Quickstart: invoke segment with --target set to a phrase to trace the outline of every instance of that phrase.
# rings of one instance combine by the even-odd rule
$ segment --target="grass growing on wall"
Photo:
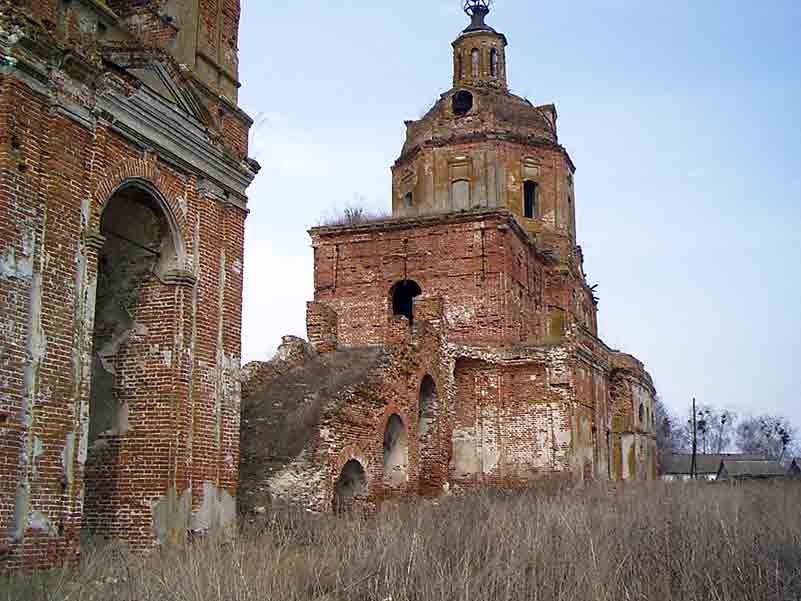
[[[791,482],[740,485],[664,484],[630,485],[613,493],[596,490],[553,496],[524,493],[484,493],[405,506],[369,519],[299,514],[275,514],[263,532],[250,532],[227,544],[210,538],[185,548],[163,550],[143,559],[131,557],[118,547],[100,546],[87,550],[79,567],[24,579],[0,579],[0,600],[59,600],[181,601],[408,600],[660,601],[785,601],[801,599],[801,484]]]

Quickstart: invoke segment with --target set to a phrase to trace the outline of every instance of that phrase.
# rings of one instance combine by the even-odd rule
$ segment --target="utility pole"
[[[691,471],[691,477],[694,481],[697,476],[697,465],[696,461],[697,453],[697,427],[696,404],[696,400],[694,396],[692,404],[692,448]]]

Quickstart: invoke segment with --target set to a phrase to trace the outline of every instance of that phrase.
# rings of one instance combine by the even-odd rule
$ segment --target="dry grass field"
[[[610,493],[597,489],[572,494],[486,493],[406,506],[366,519],[290,514],[275,515],[263,531],[246,533],[229,544],[209,539],[185,548],[165,550],[145,558],[133,558],[115,546],[99,546],[85,551],[81,565],[30,578],[0,580],[0,600],[240,601],[351,600],[433,601],[520,600],[543,601],[801,601],[801,484],[788,482],[740,485],[638,485]]]

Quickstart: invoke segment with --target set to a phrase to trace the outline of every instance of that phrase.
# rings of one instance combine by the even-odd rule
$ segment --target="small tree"
[[[752,417],[742,421],[737,428],[737,445],[743,453],[763,454],[770,459],[781,461],[796,447],[796,430],[784,417],[772,415],[763,415],[756,417]]]
[[[702,405],[697,409],[696,420],[696,432],[699,453],[714,453],[718,454],[728,452],[731,448],[733,440],[733,429],[737,419],[737,414],[731,410],[718,408],[712,405]],[[692,414],[686,421],[677,428],[676,437],[679,449],[688,452],[692,447]]]

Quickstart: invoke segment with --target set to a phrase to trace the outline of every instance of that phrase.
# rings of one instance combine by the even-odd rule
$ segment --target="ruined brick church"
[[[240,353],[244,225],[247,212],[246,190],[259,168],[248,156],[249,117],[237,106],[239,0],[0,0],[0,572],[48,566],[77,555],[81,534],[117,538],[139,551],[212,528],[233,526],[239,461]]]
[[[591,481],[647,480],[656,477],[654,386],[642,363],[630,355],[610,348],[598,338],[597,301],[584,275],[582,252],[576,241],[574,164],[557,137],[557,111],[553,105],[535,106],[507,89],[507,38],[486,24],[489,8],[487,0],[468,0],[464,7],[473,20],[453,43],[453,85],[419,121],[406,121],[406,141],[392,169],[392,218],[311,229],[314,257],[314,300],[307,305],[308,343],[287,337],[273,361],[246,366],[248,378],[243,385],[242,443],[239,502],[242,513],[256,516],[276,501],[297,504],[314,511],[372,510],[393,499],[451,494],[479,487],[533,487],[554,481],[572,486]]]

